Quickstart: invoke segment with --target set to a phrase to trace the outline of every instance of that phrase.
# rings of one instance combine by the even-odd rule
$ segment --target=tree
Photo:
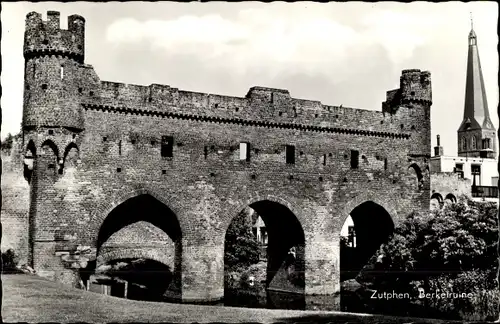
[[[245,209],[240,214],[233,219],[226,233],[225,252],[224,262],[226,269],[232,270],[240,268],[245,268],[259,261],[259,245],[252,231],[252,224],[250,216]]]
[[[497,207],[495,203],[475,202],[462,196],[457,203],[445,205],[442,209],[412,214],[396,229],[390,241],[382,246],[358,276],[358,281],[373,285],[377,290],[407,292],[414,295],[418,295],[418,287],[423,287],[426,292],[437,290],[452,293],[473,293],[476,299],[449,299],[423,300],[433,308],[458,317],[470,316],[474,309],[481,310],[483,315],[491,317],[496,310],[490,306],[497,303],[496,270],[498,266],[497,244],[498,240]],[[459,311],[469,309],[469,313]],[[384,260],[380,263],[380,255]]]

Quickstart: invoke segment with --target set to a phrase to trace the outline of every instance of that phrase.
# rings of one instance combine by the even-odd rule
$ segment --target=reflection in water
[[[301,294],[287,292],[263,288],[258,290],[254,289],[243,289],[225,289],[224,301],[218,305],[238,307],[259,308],[278,309],[301,310],[338,310],[338,306],[340,302],[340,294],[329,296],[308,296]]]

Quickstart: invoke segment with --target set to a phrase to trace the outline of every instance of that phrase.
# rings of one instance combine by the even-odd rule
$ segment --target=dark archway
[[[431,199],[430,204],[431,202],[430,209],[432,210],[441,208],[441,207],[443,204],[444,200],[441,194],[436,192],[431,195]]]
[[[107,264],[113,264],[120,260],[142,260],[139,267],[133,267],[137,280],[141,281],[145,274],[155,272],[155,281],[149,281],[151,287],[147,287],[151,294],[158,295],[159,288],[164,288],[163,295],[168,298],[177,299],[181,296],[182,235],[180,225],[176,216],[165,204],[148,194],[142,194],[127,200],[112,210],[101,225],[97,238],[96,244],[98,261],[103,254],[107,254]],[[159,254],[155,251],[168,248],[167,240],[173,242],[173,270],[167,262],[160,267],[158,260],[147,255]],[[156,238],[164,241],[156,242],[150,242],[146,238],[152,234]],[[163,239],[157,232],[166,234]],[[113,240],[111,247],[106,245]],[[149,224],[149,228],[145,226],[135,226]],[[115,259],[108,257],[115,254]],[[132,273],[127,273],[129,279]],[[125,233],[124,238],[120,233]],[[151,296],[145,299],[151,300]],[[162,296],[157,296],[156,299]]]
[[[418,189],[421,189],[423,185],[423,175],[420,167],[416,163],[412,163],[409,167],[409,169],[413,169],[415,173],[416,177],[416,185]]]
[[[34,169],[34,165],[36,160],[37,154],[36,146],[32,140],[30,140],[26,148],[24,156],[24,178],[29,182],[27,183],[31,184],[32,174]]]
[[[55,179],[55,175],[57,174],[58,167],[59,151],[57,146],[54,142],[50,140],[45,140],[41,146],[40,153],[38,157],[37,167],[41,169],[40,175],[46,177]]]
[[[379,248],[383,244],[389,240],[394,231],[394,224],[391,215],[387,212],[385,208],[372,201],[366,201],[353,209],[350,214],[354,228],[355,242],[355,246],[344,246],[342,238],[341,239],[340,263],[341,281],[355,278],[357,275]]]
[[[233,256],[229,255],[228,251],[234,251],[234,248],[230,247],[234,240],[230,235],[235,235],[234,228],[238,226],[244,226],[255,235],[255,240],[257,240],[256,224],[260,224],[259,228],[265,228],[265,233],[260,236],[261,240],[259,248],[264,252],[255,268],[255,281],[244,278],[240,283],[242,289],[248,289],[245,293],[253,291],[261,295],[255,297],[259,301],[252,301],[248,297],[246,301],[236,300],[238,297],[225,281],[225,298],[227,305],[276,308],[282,308],[284,305],[276,304],[276,300],[282,301],[288,299],[286,308],[303,309],[305,286],[305,238],[302,226],[297,218],[290,209],[279,203],[268,200],[263,200],[251,204],[241,213],[233,219],[226,232],[225,243],[225,272],[232,271],[228,266],[228,262]],[[237,270],[241,273],[248,273],[248,262],[241,268]],[[283,295],[277,299],[272,297],[278,293]],[[227,304],[229,295],[232,299]],[[247,222],[241,219],[247,217]]]
[[[446,195],[445,200],[446,201],[453,204],[457,202],[457,200],[455,196],[456,195],[454,195],[450,193]]]

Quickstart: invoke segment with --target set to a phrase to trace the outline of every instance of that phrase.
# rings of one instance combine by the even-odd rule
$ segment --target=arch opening
[[[65,149],[62,163],[60,165],[59,173],[62,174],[64,169],[68,170],[72,170],[76,167],[78,159],[79,159],[79,150],[76,144],[72,142]]]
[[[181,291],[182,233],[177,217],[170,208],[149,194],[142,194],[127,200],[113,209],[107,216],[100,227],[96,240],[97,258],[94,274],[99,277],[104,276],[114,282],[127,282],[128,287],[137,287],[136,292],[132,294],[134,299],[151,300],[180,300]],[[117,267],[125,270],[125,272],[117,271]],[[155,280],[145,280],[149,276]]]
[[[146,258],[121,258],[119,259],[114,259],[99,267],[100,271],[93,277],[88,285],[90,291],[102,291],[102,286],[107,286],[107,294],[118,297],[136,300],[151,301],[160,301],[164,300],[164,293],[168,288],[173,279],[173,273],[170,267],[159,261]],[[101,274],[106,272],[106,276]]]
[[[341,282],[355,278],[373,255],[375,254],[381,245],[388,242],[394,231],[395,226],[391,216],[384,207],[372,201],[366,201],[353,209],[347,219],[341,232],[340,257],[340,278]]]
[[[445,199],[445,203],[448,203],[453,204],[457,202],[456,196],[451,193],[450,193],[446,195]]]
[[[33,141],[31,140],[30,140],[27,146],[25,151],[23,163],[24,165],[24,172],[23,170],[24,178],[31,184],[32,175],[36,158],[36,151],[37,153],[36,147]]]
[[[57,175],[58,165],[59,151],[56,144],[50,140],[45,140],[41,146],[40,154],[38,157],[38,167],[41,168],[41,176],[51,177],[55,179],[54,176]]]
[[[440,209],[443,204],[444,200],[441,194],[439,193],[434,193],[431,195],[430,208],[431,210]]]
[[[422,189],[423,185],[423,175],[420,167],[415,163],[414,163],[409,166],[409,169],[413,169],[415,173],[416,177],[416,184],[418,189]]]
[[[279,203],[268,200],[262,200],[249,205],[233,218],[226,232],[225,239],[224,267],[225,275],[225,305],[242,306],[273,308],[284,308],[305,309],[305,236],[300,222],[290,209]],[[253,250],[246,253],[241,251]]]

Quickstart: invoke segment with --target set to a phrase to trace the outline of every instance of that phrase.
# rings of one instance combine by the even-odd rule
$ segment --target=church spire
[[[458,150],[459,156],[480,157],[495,157],[496,139],[496,132],[490,118],[484,84],[477,43],[477,37],[473,27],[472,13],[471,16],[471,28],[468,38],[468,53],[466,83],[463,120],[458,130]]]

